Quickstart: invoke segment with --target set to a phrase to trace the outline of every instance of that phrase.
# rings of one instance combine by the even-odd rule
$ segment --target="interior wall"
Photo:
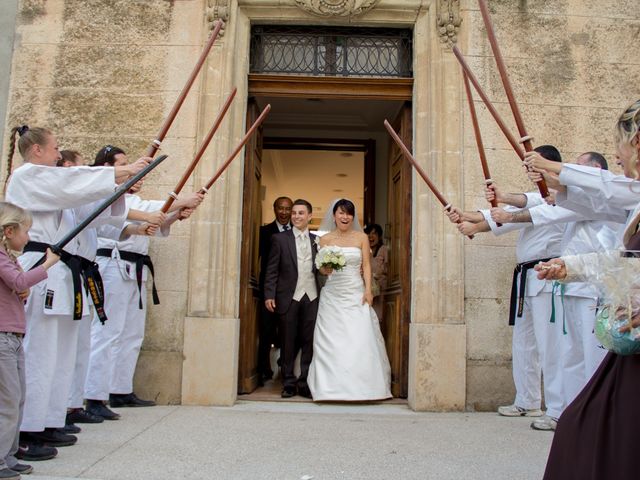
[[[375,178],[375,190],[376,194],[375,203],[375,222],[379,224],[384,228],[387,222],[387,202],[388,194],[387,190],[388,164],[389,137],[386,131],[374,132],[356,132],[329,130],[313,130],[313,137],[319,138],[356,139],[360,140],[373,139],[376,145]],[[271,129],[266,126],[264,132],[265,136],[270,137],[300,137],[309,138],[308,131],[298,135],[290,130],[278,129]]]
[[[364,202],[364,152],[352,152],[309,150],[276,150],[268,149],[263,151],[262,164],[262,185],[263,189],[262,212],[262,224],[271,223],[274,217],[272,206],[275,199],[281,196],[288,196],[293,199],[304,198],[313,205],[313,215],[311,228],[318,227],[325,214],[328,204],[336,198],[349,198],[354,202],[361,225]],[[337,175],[347,175],[344,177],[337,177]]]

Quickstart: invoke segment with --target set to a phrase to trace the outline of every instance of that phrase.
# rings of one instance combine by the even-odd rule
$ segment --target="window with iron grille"
[[[405,29],[378,28],[324,27],[290,26],[254,26],[252,30],[250,68],[251,73],[270,74],[290,74],[320,76],[389,77],[412,78],[412,31]]]

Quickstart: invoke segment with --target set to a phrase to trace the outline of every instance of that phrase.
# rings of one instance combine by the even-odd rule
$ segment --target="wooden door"
[[[408,360],[411,282],[411,212],[412,178],[411,166],[395,143],[390,139],[389,160],[388,223],[386,227],[386,234],[389,245],[389,264],[387,288],[384,293],[384,313],[382,329],[391,366],[391,390],[394,397],[406,398],[408,394]],[[412,119],[410,101],[405,103],[392,125],[408,148],[412,149]]]
[[[262,140],[264,136],[260,127],[247,144],[245,151],[243,205],[242,216],[243,222],[240,279],[240,339],[238,393],[250,393],[257,387],[258,383],[257,365],[258,361],[258,321],[260,296],[259,291],[259,231],[262,219],[261,204]],[[251,126],[260,113],[254,98],[250,98],[248,102],[247,115],[247,129]]]

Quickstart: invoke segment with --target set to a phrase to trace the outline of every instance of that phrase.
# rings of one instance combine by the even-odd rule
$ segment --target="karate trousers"
[[[562,297],[555,295],[556,306],[561,301],[563,305],[565,328],[566,334],[562,336],[561,353],[561,358],[564,383],[565,402],[567,405],[573,401],[577,395],[581,391],[597,369],[607,353],[607,349],[601,348],[593,332],[595,324],[597,298],[582,297],[566,295]]]
[[[84,386],[88,368],[91,340],[91,329],[92,315],[82,317],[78,330],[77,351],[73,379],[69,395],[68,404],[68,408],[82,408],[84,399]]]
[[[108,318],[103,326],[95,314],[91,324],[91,348],[85,386],[85,399],[107,400],[110,394],[127,394],[133,392],[133,378],[144,335],[146,312],[146,288],[143,282],[141,294],[144,308],[139,309],[139,295],[137,283],[134,279],[124,278],[119,266],[119,262],[126,262],[108,257],[98,257],[97,261],[99,265],[105,289],[105,312]],[[134,270],[136,266],[131,263],[130,268]]]
[[[527,409],[536,409],[541,407],[541,373],[542,377],[547,414],[555,417],[560,415],[564,407],[561,366],[560,359],[560,344],[562,332],[562,323],[557,321],[553,323],[550,322],[552,310],[552,293],[543,291],[534,296],[525,296],[524,301],[523,316],[515,319],[513,330],[512,354],[513,362],[513,375],[516,392],[515,405]],[[556,307],[555,317],[562,318],[562,311],[557,312],[561,305]]]
[[[33,287],[26,308],[27,329],[24,341],[26,385],[25,400],[21,430],[27,432],[40,432],[47,428],[62,428],[65,424],[70,388],[73,380],[79,330],[82,320],[74,321],[71,315],[51,315],[43,313],[44,283]]]

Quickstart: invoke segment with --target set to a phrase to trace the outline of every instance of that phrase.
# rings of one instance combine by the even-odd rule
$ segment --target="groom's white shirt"
[[[317,288],[313,271],[311,245],[308,229],[301,231],[294,225],[293,230],[296,247],[298,274],[298,278],[295,291],[292,299],[299,302],[306,293],[311,302],[317,298]]]

